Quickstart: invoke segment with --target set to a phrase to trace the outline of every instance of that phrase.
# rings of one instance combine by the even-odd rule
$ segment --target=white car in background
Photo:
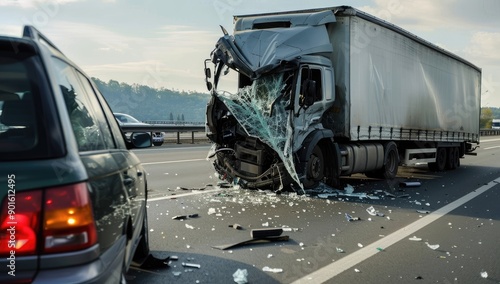
[[[149,125],[147,124],[142,122],[135,118],[130,115],[121,113],[113,113],[115,117],[120,125],[120,126],[127,125]],[[154,146],[161,146],[164,142],[164,133],[162,132],[153,132],[149,134],[152,136],[152,141]]]

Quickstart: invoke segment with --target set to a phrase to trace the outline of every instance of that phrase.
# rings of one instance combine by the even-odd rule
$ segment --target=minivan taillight
[[[42,191],[32,191],[30,192],[18,192],[10,194],[4,199],[1,209],[0,218],[0,255],[10,255],[14,252],[15,256],[26,255],[32,255],[36,253],[37,237],[39,230],[42,199]]]
[[[51,253],[73,251],[87,248],[97,243],[97,233],[93,216],[91,203],[86,182],[42,190],[37,190],[25,192],[18,192],[14,195],[7,196],[2,205],[0,215],[0,256],[11,255],[13,250],[16,256],[25,255],[33,255],[39,253]],[[38,252],[37,247],[40,242],[43,247]]]
[[[44,205],[43,232],[43,252],[50,253],[78,250],[90,247],[97,242],[97,233],[93,216],[90,197],[85,183],[81,183],[62,187],[49,189],[45,191]]]

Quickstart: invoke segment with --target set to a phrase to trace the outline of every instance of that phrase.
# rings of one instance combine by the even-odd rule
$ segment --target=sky
[[[203,69],[204,60],[208,58],[222,32],[220,26],[225,27],[230,34],[233,30],[233,15],[237,15],[349,5],[399,26],[471,62],[482,69],[481,106],[486,107],[500,107],[500,4],[499,0],[440,0],[365,0],[353,1],[321,0],[256,0],[252,1],[234,0],[141,0],[0,0],[0,35],[21,36],[23,25],[33,25],[49,38],[52,42],[89,75],[105,81],[114,80],[131,84],[148,85],[155,88],[165,88],[180,91],[206,92]]]

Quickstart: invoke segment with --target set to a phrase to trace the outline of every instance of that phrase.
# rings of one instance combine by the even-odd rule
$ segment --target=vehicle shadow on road
[[[162,268],[145,269],[131,266],[126,276],[127,283],[146,283],[150,284],[159,283],[235,283],[233,275],[238,269],[246,269],[248,274],[247,279],[247,283],[281,283],[262,270],[261,268],[233,260],[201,254],[193,254],[177,252],[157,251],[151,251],[155,257],[162,259],[169,257],[176,256],[178,260],[170,260],[169,265]]]

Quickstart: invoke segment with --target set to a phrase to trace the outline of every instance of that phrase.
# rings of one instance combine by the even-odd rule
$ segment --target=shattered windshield
[[[299,184],[301,184],[295,170],[292,153],[292,137],[291,112],[287,110],[291,100],[292,88],[294,75],[293,72],[281,72],[263,76],[253,81],[250,85],[240,88],[237,93],[225,92],[218,92],[218,96],[225,104],[247,133],[250,136],[258,138],[270,147],[279,155],[291,177]]]

